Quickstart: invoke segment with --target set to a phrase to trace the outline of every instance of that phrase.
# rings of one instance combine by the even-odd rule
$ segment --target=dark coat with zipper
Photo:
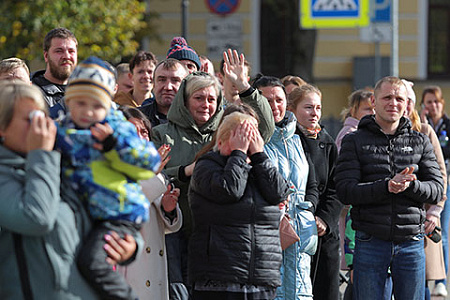
[[[251,156],[251,165],[246,162],[247,155],[235,149],[230,156],[223,156],[216,152],[210,152],[201,157],[196,164],[192,178],[189,193],[189,199],[194,221],[194,230],[190,240],[188,265],[190,282],[194,283],[199,280],[213,280],[231,283],[251,284],[276,287],[280,285],[280,269],[282,258],[279,234],[280,211],[278,204],[287,198],[289,191],[289,185],[284,179],[264,153],[257,153]]]
[[[340,266],[339,251],[339,229],[338,225],[340,213],[343,206],[337,197],[334,182],[334,175],[338,154],[337,147],[333,139],[323,127],[318,134],[317,139],[307,138],[298,127],[296,132],[301,138],[302,144],[313,165],[315,172],[315,177],[318,184],[319,198],[315,215],[321,218],[327,225],[327,233],[321,237],[320,247],[312,259],[312,263],[311,274],[315,274],[313,285],[313,294],[315,299],[339,299],[339,270]]]
[[[356,230],[360,230],[379,239],[400,243],[411,239],[424,232],[425,213],[424,204],[429,203],[435,204],[443,198],[443,180],[437,163],[432,144],[426,135],[412,130],[410,121],[402,117],[394,134],[390,135],[385,134],[375,120],[375,115],[362,118],[357,131],[344,137],[336,169],[335,181],[338,197],[345,204],[354,205],[351,211],[352,227]],[[406,190],[397,194],[390,193],[388,189],[388,181],[407,167],[413,167],[417,180],[411,182]]]

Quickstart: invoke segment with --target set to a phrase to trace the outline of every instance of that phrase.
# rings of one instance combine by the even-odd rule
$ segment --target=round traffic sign
[[[240,0],[206,0],[206,3],[211,12],[221,15],[225,15],[233,13],[239,6],[240,2]]]

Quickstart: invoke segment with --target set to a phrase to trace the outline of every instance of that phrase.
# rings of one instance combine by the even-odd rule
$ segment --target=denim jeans
[[[394,292],[393,293],[396,300],[423,300],[425,296],[425,260],[423,236],[421,235],[411,240],[401,243],[395,243],[378,239],[361,231],[356,231],[355,241],[354,266],[354,282],[353,293],[354,299],[376,300],[385,298],[385,286],[388,275],[388,270],[390,266]]]
[[[443,211],[442,210],[440,218],[441,220],[441,227],[442,245],[443,249],[444,263],[446,274],[448,274],[449,250],[448,239],[450,220],[450,205],[449,203],[448,205],[446,200]],[[436,284],[441,282],[445,285],[447,284],[447,280],[445,279],[441,279],[443,280],[438,280],[437,279]],[[450,186],[448,186],[446,192],[448,200],[450,196]]]

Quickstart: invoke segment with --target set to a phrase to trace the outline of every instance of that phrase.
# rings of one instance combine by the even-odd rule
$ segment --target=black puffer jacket
[[[351,216],[353,228],[372,235],[379,239],[400,242],[406,241],[423,232],[425,217],[424,203],[436,203],[442,199],[443,193],[443,183],[432,145],[427,136],[423,134],[412,130],[409,120],[402,118],[394,135],[383,134],[373,115],[364,117],[360,122],[357,131],[346,136],[343,141],[338,160],[335,179],[338,198],[345,204],[352,204]],[[404,169],[409,166],[414,166],[414,173],[417,177],[404,192],[396,194],[388,192],[388,181]]]
[[[189,280],[193,283],[199,280],[210,280],[275,287],[280,285],[280,269],[282,257],[279,235],[280,212],[278,204],[287,198],[289,186],[264,153],[258,153],[251,156],[251,164],[246,163],[246,155],[240,151],[233,151],[229,157],[222,156],[217,152],[210,152],[201,157],[196,164],[191,181],[189,193],[189,200],[192,211],[194,223],[194,231],[190,239],[188,268],[189,272]]]
[[[339,228],[338,226],[339,216],[343,206],[337,197],[335,189],[334,176],[336,162],[338,154],[337,147],[333,139],[323,127],[316,139],[307,138],[298,128],[296,132],[301,138],[303,147],[306,153],[312,160],[319,191],[319,202],[315,211],[315,215],[320,217],[327,225],[329,230],[327,233],[332,235],[337,239],[339,239]]]

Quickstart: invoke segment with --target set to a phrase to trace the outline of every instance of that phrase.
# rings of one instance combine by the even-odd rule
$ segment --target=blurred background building
[[[252,65],[252,75],[261,72],[266,75],[283,76],[288,74],[297,75],[318,86],[323,94],[323,120],[333,127],[338,126],[340,112],[347,103],[347,96],[357,88],[373,86],[378,79],[391,73],[390,66],[392,29],[391,18],[392,0],[373,0],[369,8],[371,22],[368,27],[309,29],[300,28],[301,4],[304,0],[286,0],[282,1],[270,0],[147,0],[148,10],[157,13],[157,18],[154,22],[160,40],[150,40],[147,48],[160,58],[164,57],[172,38],[185,33],[187,41],[199,54],[207,56],[213,61],[217,72],[223,49],[230,47],[243,52]],[[443,89],[444,97],[450,94],[450,0],[410,0],[398,2],[398,59],[398,76],[414,81],[416,93],[420,103],[421,92],[424,86],[437,83]],[[185,22],[183,27],[183,9],[187,9]],[[321,1],[309,1],[311,6]],[[353,1],[333,1],[344,3]],[[361,5],[362,1],[356,1]]]

